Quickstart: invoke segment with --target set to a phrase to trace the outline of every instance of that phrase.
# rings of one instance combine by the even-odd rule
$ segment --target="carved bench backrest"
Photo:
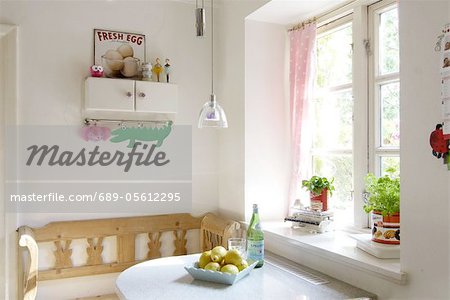
[[[226,246],[226,241],[239,226],[237,222],[226,220],[212,214],[208,214],[203,217],[194,217],[189,214],[171,214],[150,216],[57,222],[50,223],[43,227],[37,228],[30,228],[26,226],[19,227],[19,245],[28,249],[30,263],[24,266],[23,281],[23,299],[34,299],[36,294],[37,281],[119,272],[123,271],[129,267],[142,261],[135,258],[136,235],[141,234],[146,234],[148,238],[146,259],[152,259],[161,257],[161,235],[166,232],[170,232],[173,236],[174,251],[171,255],[182,255],[187,254],[186,235],[189,230],[200,229],[200,249],[204,250],[219,245]],[[54,244],[57,249],[53,252],[55,259],[54,267],[44,270],[37,271],[38,243],[50,242]],[[80,266],[73,266],[71,242],[78,239],[87,239],[86,251],[87,255],[87,260],[85,264]],[[102,255],[104,249],[103,242],[105,237],[116,236],[117,261],[110,263],[103,262]],[[23,253],[18,257],[23,258]]]

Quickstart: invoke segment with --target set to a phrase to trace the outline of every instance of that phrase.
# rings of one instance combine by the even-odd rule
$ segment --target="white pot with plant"
[[[366,191],[368,195],[364,208],[367,213],[371,212],[372,240],[379,243],[388,244],[400,244],[400,178],[394,175],[396,171],[393,169],[387,169],[387,175],[377,178],[374,174],[370,173],[366,176]]]

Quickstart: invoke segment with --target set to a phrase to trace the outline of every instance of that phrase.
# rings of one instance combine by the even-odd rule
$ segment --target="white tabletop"
[[[278,299],[282,300],[293,299],[345,299],[363,297],[373,297],[374,295],[352,286],[323,275],[330,283],[319,285],[314,285],[282,269],[271,263],[265,263],[262,268],[252,270],[250,274],[233,285],[227,285],[195,280],[185,271],[184,266],[193,264],[198,258],[199,254],[169,257],[152,260],[138,264],[126,270],[120,274],[116,282],[116,291],[120,298],[126,300],[139,300],[162,299],[166,300],[177,299],[193,299],[197,300],[206,299]]]

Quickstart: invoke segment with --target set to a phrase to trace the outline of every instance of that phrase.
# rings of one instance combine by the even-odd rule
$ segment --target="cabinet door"
[[[175,113],[177,110],[177,99],[178,89],[177,85],[164,83],[160,83],[140,81],[136,81],[136,111],[139,112],[171,113]]]
[[[134,111],[135,106],[134,101],[135,95],[134,80],[99,78],[90,77],[86,79],[85,92],[85,110],[92,110],[115,111]]]

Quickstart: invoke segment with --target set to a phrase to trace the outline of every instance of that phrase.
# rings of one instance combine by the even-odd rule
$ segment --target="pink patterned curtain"
[[[290,102],[291,124],[291,140],[292,170],[289,197],[290,207],[294,200],[299,196],[301,179],[309,174],[311,164],[309,152],[311,148],[311,135],[309,123],[309,103],[312,97],[312,93],[315,75],[315,53],[316,31],[316,24],[312,23],[305,26],[297,30],[290,31],[289,35],[290,41]]]

